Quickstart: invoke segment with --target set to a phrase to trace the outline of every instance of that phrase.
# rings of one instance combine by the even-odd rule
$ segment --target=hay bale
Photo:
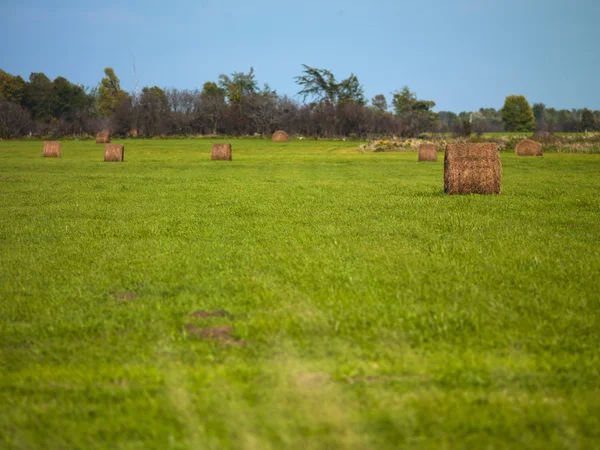
[[[61,143],[58,141],[44,141],[43,154],[44,157],[60,157]]]
[[[232,161],[232,148],[231,144],[212,144],[211,159],[214,160],[227,160]]]
[[[105,144],[104,162],[124,162],[124,145],[120,144]]]
[[[107,144],[111,142],[111,135],[110,131],[101,131],[96,134],[96,144]]]
[[[499,194],[501,190],[501,164],[498,152],[498,146],[493,143],[471,143],[469,144],[449,144],[446,148],[444,162],[444,191],[448,194],[467,194],[471,193],[484,194]]]
[[[272,137],[272,141],[275,142],[288,142],[289,140],[289,136],[285,131],[279,130],[274,133]]]
[[[138,129],[134,128],[130,130],[129,135],[132,137],[138,137],[139,131],[138,133]]]
[[[543,154],[542,149],[542,145],[538,142],[531,140],[527,139],[518,143],[515,148],[515,155],[520,156],[542,156]]]
[[[437,146],[433,144],[422,144],[419,146],[418,161],[437,161],[438,157],[437,150]]]

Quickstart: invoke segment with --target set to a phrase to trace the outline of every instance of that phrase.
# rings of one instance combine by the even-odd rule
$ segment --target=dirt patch
[[[429,380],[429,377],[419,376],[399,376],[381,375],[379,376],[369,376],[347,377],[346,380],[350,385],[357,384],[371,384],[391,382],[402,382],[413,381],[424,382]]]
[[[245,341],[237,340],[232,336],[233,328],[231,325],[223,325],[212,327],[203,328],[193,325],[186,325],[186,332],[191,336],[205,340],[215,341],[225,345],[236,346],[241,346],[245,345]]]
[[[328,374],[320,372],[314,373],[307,373],[296,376],[294,380],[297,386],[314,386],[323,385],[331,381],[331,377]]]
[[[188,315],[189,317],[198,318],[221,317],[229,317],[231,316],[227,311],[220,309],[216,309],[218,310],[210,311],[198,310],[194,311]]]
[[[120,300],[127,301],[137,298],[137,294],[134,292],[123,292],[119,293],[110,293],[110,296]]]

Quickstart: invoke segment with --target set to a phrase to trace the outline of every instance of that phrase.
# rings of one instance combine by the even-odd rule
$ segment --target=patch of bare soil
[[[122,292],[120,293],[110,293],[110,297],[111,296],[117,299],[125,301],[132,300],[136,298],[137,298],[137,294],[134,292]]]
[[[236,346],[241,346],[246,345],[244,341],[236,339],[232,336],[233,328],[231,325],[222,325],[204,328],[189,324],[186,327],[186,332],[191,336],[205,340],[215,341],[225,345]]]
[[[189,317],[199,318],[220,317],[227,317],[231,315],[226,311],[221,309],[216,310],[212,311],[196,310],[189,314]]]

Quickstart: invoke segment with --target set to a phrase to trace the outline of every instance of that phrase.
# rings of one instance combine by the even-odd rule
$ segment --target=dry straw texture
[[[542,149],[542,145],[538,142],[531,140],[526,139],[518,143],[515,147],[515,155],[520,156],[542,156],[543,154]]]
[[[418,161],[437,161],[438,157],[437,150],[437,146],[433,144],[422,144],[419,146]]]
[[[213,144],[212,148],[211,157],[212,160],[232,160],[232,148],[231,144]]]
[[[449,144],[446,148],[444,162],[444,191],[448,194],[467,194],[471,193],[482,194],[499,194],[501,189],[501,165],[497,145],[492,143],[473,143],[469,144]]]
[[[106,144],[105,148],[104,159],[105,162],[120,162],[124,161],[124,146],[121,144]]]
[[[272,137],[272,141],[275,142],[288,142],[289,138],[288,134],[284,131],[279,130],[274,133]]]
[[[43,149],[44,153],[44,157],[60,157],[61,143],[58,141],[44,141],[44,145]]]
[[[101,131],[96,134],[96,144],[107,144],[111,142],[111,135],[110,131]]]

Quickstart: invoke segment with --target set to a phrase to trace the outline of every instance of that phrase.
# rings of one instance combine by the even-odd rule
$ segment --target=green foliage
[[[347,78],[338,83],[333,73],[325,69],[314,68],[303,64],[304,69],[302,75],[295,77],[296,83],[303,88],[297,93],[303,96],[303,100],[310,98],[319,103],[326,101],[331,104],[346,103],[354,103],[362,105],[366,105],[363,89],[356,75],[352,74]]]
[[[403,136],[410,137],[418,136],[422,132],[431,129],[432,125],[437,119],[437,114],[431,110],[436,106],[434,101],[417,99],[416,93],[410,90],[408,86],[404,86],[400,91],[393,92],[392,106],[396,115],[400,118],[403,128],[401,133]]]
[[[30,73],[29,81],[25,86],[23,96],[23,104],[31,113],[33,120],[37,120],[47,122],[53,117],[53,113],[56,108],[56,94],[54,90],[52,81],[43,73]]]
[[[600,155],[549,155],[532,159],[502,153],[503,193],[499,196],[446,196],[442,193],[443,163],[417,164],[416,153],[356,153],[357,142],[233,140],[234,160],[225,164],[210,161],[211,140],[127,140],[125,163],[102,163],[102,149],[93,142],[63,142],[61,159],[41,158],[41,142],[0,142],[0,384],[0,448],[7,449],[533,449],[596,449],[600,440],[598,393],[600,322],[600,283],[599,212]],[[194,337],[194,327],[231,326],[235,345]],[[193,318],[191,311],[228,310],[226,317]]]
[[[109,117],[113,116],[117,108],[123,100],[128,99],[128,94],[121,89],[119,79],[112,68],[108,67],[104,69],[105,77],[102,78],[98,88],[98,109],[101,115]]]
[[[22,102],[25,86],[25,81],[19,76],[14,76],[0,69],[0,99],[4,99],[10,102],[20,105]]]
[[[536,122],[538,123],[544,121],[546,117],[546,105],[543,103],[534,103],[532,109],[534,116]]]
[[[533,111],[525,97],[521,95],[512,95],[506,97],[504,105],[502,109],[502,122],[503,120],[505,130],[509,132],[533,132],[536,127],[536,123]]]
[[[85,90],[80,86],[74,84],[62,77],[57,77],[53,83],[53,89],[54,105],[52,109],[53,117],[60,118],[64,118],[68,120],[74,120],[76,113],[85,108],[91,106],[91,102],[92,98],[86,94]]]
[[[584,131],[594,131],[596,128],[596,121],[595,119],[592,111],[586,108],[587,109],[583,109],[581,116],[581,130]]]
[[[258,85],[254,73],[253,67],[251,67],[249,72],[246,74],[242,72],[235,72],[231,74],[231,76],[224,74],[219,75],[219,86],[225,93],[230,103],[239,105],[242,101],[244,97],[248,97],[254,95],[258,92]]]
[[[381,94],[379,94],[374,96],[371,100],[372,105],[377,111],[382,112],[387,111],[388,107],[387,101],[385,95]]]
[[[204,83],[203,88],[201,93],[201,97],[205,99],[213,97],[217,97],[224,98],[226,93],[225,89],[218,86],[215,82],[208,81]]]

